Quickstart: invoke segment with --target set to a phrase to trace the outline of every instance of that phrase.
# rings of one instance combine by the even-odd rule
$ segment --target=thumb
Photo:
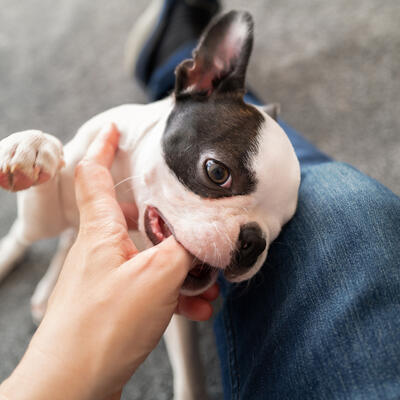
[[[131,277],[127,279],[131,279],[136,276],[141,272],[150,275],[149,280],[155,283],[159,281],[163,282],[163,290],[173,290],[178,289],[182,286],[183,282],[192,266],[194,258],[182,245],[177,242],[172,235],[157,245],[152,247],[137,254],[136,256],[125,263],[125,267],[120,269],[125,273]]]

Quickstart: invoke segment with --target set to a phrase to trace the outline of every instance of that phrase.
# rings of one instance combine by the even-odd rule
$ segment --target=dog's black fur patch
[[[200,196],[208,198],[216,198],[249,194],[255,190],[257,181],[248,161],[258,150],[258,135],[265,117],[254,107],[245,103],[241,96],[223,94],[212,96],[208,100],[201,101],[190,98],[177,102],[169,117],[163,137],[162,144],[165,159],[168,166],[182,183],[189,189]],[[232,184],[230,188],[224,188],[212,182],[206,174],[204,163],[209,157],[225,164],[229,168],[232,178]]]
[[[256,108],[244,102],[243,97],[245,90],[245,75],[253,43],[253,21],[251,15],[246,12],[232,11],[213,21],[204,33],[193,53],[193,59],[184,61],[176,68],[175,106],[169,117],[163,137],[162,144],[165,159],[168,166],[186,187],[202,197],[215,198],[248,194],[254,191],[257,183],[255,175],[251,168],[249,161],[252,155],[257,153],[258,137],[264,118]],[[231,172],[232,184],[230,188],[221,187],[210,180],[205,170],[205,162],[210,158],[226,165]]]

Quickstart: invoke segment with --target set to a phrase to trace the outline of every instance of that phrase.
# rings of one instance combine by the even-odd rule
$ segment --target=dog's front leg
[[[56,283],[67,255],[76,238],[76,229],[70,228],[63,232],[60,237],[56,253],[55,254],[52,259],[48,269],[45,274],[37,285],[34,293],[31,299],[31,314],[34,322],[39,324],[43,317],[47,307],[47,303]]]
[[[164,335],[166,345],[174,376],[174,400],[204,400],[208,398],[205,387],[203,368],[199,353],[198,339],[196,323],[178,315],[174,315]]]
[[[65,229],[66,225],[60,201],[59,178],[58,170],[63,166],[63,147],[60,141],[53,136],[37,131],[30,130],[13,134],[0,141],[0,186],[11,191],[18,191],[18,216],[7,236],[0,241],[0,280],[6,275],[23,255],[25,251],[33,242],[41,239],[58,235]]]

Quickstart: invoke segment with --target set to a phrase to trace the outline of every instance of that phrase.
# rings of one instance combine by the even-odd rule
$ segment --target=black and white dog
[[[219,270],[231,282],[246,281],[257,273],[266,259],[268,247],[295,212],[300,178],[299,164],[288,137],[274,119],[275,106],[255,107],[244,102],[245,74],[253,43],[253,24],[251,16],[244,12],[230,12],[211,23],[202,37],[190,60],[186,60],[177,67],[175,89],[171,97],[146,105],[123,105],[96,116],[83,125],[72,140],[64,146],[53,136],[34,130],[15,133],[0,142],[0,186],[18,192],[18,217],[7,236],[0,243],[0,278],[7,274],[32,243],[40,239],[61,235],[59,247],[47,273],[38,285],[32,299],[32,312],[35,320],[40,320],[78,226],[79,218],[74,195],[74,169],[99,131],[113,121],[121,132],[120,146],[111,170],[120,202],[135,202],[139,211],[139,236],[147,247],[159,242],[171,234],[198,260],[198,265],[188,274],[181,291],[189,296],[201,293],[215,282]],[[189,322],[175,316],[166,333],[167,346],[175,374],[175,399],[206,398],[198,380]]]

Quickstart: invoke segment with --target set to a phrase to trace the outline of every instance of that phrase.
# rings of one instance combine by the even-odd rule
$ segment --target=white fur
[[[39,284],[32,299],[32,312],[35,320],[40,320],[67,252],[73,240],[73,230],[78,228],[79,219],[74,190],[74,168],[84,155],[89,145],[104,126],[114,121],[121,133],[120,145],[111,170],[116,186],[117,197],[122,201],[135,202],[139,211],[139,231],[144,232],[144,212],[148,204],[157,207],[172,226],[177,239],[193,254],[202,261],[222,269],[229,265],[236,243],[241,225],[256,220],[265,233],[268,246],[295,211],[300,177],[298,163],[291,144],[281,128],[264,112],[265,122],[261,128],[257,154],[249,162],[257,177],[258,183],[256,192],[246,196],[239,196],[216,199],[204,199],[185,188],[168,168],[162,155],[161,142],[167,119],[173,107],[173,98],[146,105],[125,105],[107,111],[91,119],[80,128],[76,135],[64,148],[65,168],[58,170],[63,163],[62,145],[52,136],[36,131],[27,131],[14,134],[0,142],[0,164],[4,170],[14,165],[34,177],[33,166],[33,153],[44,171],[48,172],[52,178],[47,182],[18,193],[18,218],[9,233],[0,243],[0,280],[7,273],[34,241],[60,234],[67,229],[72,228],[62,241],[49,271]],[[175,373],[176,400],[196,398],[196,393],[206,393],[198,386],[197,363],[192,363],[190,354],[196,355],[188,326],[179,319],[175,319],[165,336],[170,338],[167,345]],[[252,277],[266,260],[267,248],[249,272],[236,279],[240,281]],[[143,235],[145,244],[141,247],[151,246],[150,241]],[[175,340],[179,336],[183,338],[181,342]]]

